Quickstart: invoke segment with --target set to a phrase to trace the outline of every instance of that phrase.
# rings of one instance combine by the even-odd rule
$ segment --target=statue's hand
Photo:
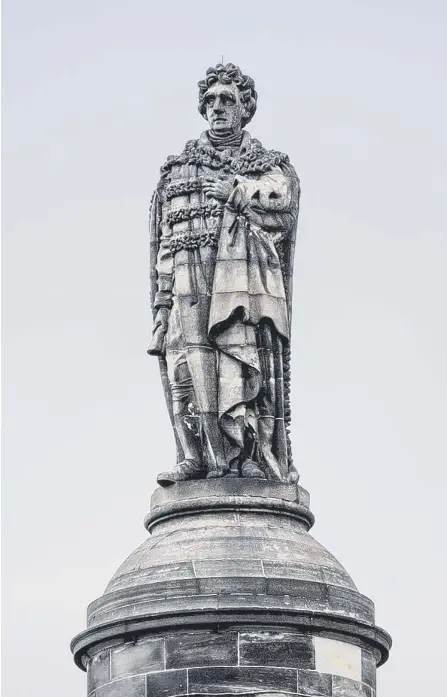
[[[165,339],[168,327],[169,316],[170,312],[169,308],[161,307],[158,311],[155,320],[150,344],[148,348],[147,353],[151,355],[164,355],[165,351]]]
[[[232,182],[223,180],[217,180],[210,178],[206,178],[204,182],[202,187],[204,192],[207,197],[212,197],[218,200],[225,202],[227,201],[232,191],[233,187]]]

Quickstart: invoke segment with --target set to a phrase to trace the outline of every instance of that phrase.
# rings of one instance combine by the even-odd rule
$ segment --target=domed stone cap
[[[183,483],[166,489],[157,489],[151,500],[151,512],[144,521],[153,534],[127,558],[114,575],[97,607],[93,603],[89,611],[89,624],[96,624],[106,618],[123,616],[131,610],[135,615],[165,604],[172,608],[174,598],[182,598],[181,603],[199,607],[234,606],[242,594],[249,596],[248,603],[269,608],[275,605],[324,611],[331,607],[335,612],[347,595],[356,601],[349,611],[357,618],[373,621],[373,607],[371,601],[358,602],[359,595],[353,582],[341,564],[307,532],[313,521],[307,492],[295,485],[289,485],[231,479]],[[118,603],[117,595],[127,597],[143,589],[148,603]],[[114,597],[112,604],[103,602],[109,594]]]
[[[224,479],[180,483],[165,489],[157,489],[152,497],[151,510],[144,523],[152,535],[130,555],[113,576],[103,596],[90,605],[88,611],[88,629],[74,641],[75,654],[93,642],[131,632],[149,631],[177,627],[233,623],[258,623],[306,627],[314,631],[345,632],[372,646],[380,663],[386,660],[390,642],[388,635],[374,625],[374,604],[360,593],[342,565],[308,533],[314,519],[309,509],[309,494],[299,486],[257,480]]]

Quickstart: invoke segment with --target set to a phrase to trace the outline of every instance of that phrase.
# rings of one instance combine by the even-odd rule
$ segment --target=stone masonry
[[[359,592],[341,564],[307,532],[313,523],[307,492],[297,485],[233,479],[181,483],[155,491],[145,525],[152,535],[120,566],[101,597],[88,607],[88,628],[71,643],[76,663],[87,672],[89,697],[184,697],[188,695],[272,695],[336,697],[375,697],[375,668],[387,659],[391,641],[389,635],[374,624],[374,604]]]

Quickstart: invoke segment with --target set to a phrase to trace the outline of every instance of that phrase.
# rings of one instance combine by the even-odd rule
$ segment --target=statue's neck
[[[209,129],[208,133],[208,137],[212,145],[216,148],[231,148],[240,147],[245,132],[241,130],[234,133],[219,134]]]

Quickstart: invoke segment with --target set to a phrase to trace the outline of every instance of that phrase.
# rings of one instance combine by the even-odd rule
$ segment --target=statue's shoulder
[[[279,151],[271,149],[266,149],[258,139],[251,137],[246,150],[242,155],[240,165],[241,173],[246,174],[260,174],[267,173],[277,167],[291,167],[288,155]]]
[[[162,176],[167,176],[174,166],[180,166],[185,164],[194,162],[197,157],[197,152],[200,148],[200,139],[193,139],[187,141],[182,151],[177,155],[172,155],[168,156],[165,162],[162,166],[160,170]]]

